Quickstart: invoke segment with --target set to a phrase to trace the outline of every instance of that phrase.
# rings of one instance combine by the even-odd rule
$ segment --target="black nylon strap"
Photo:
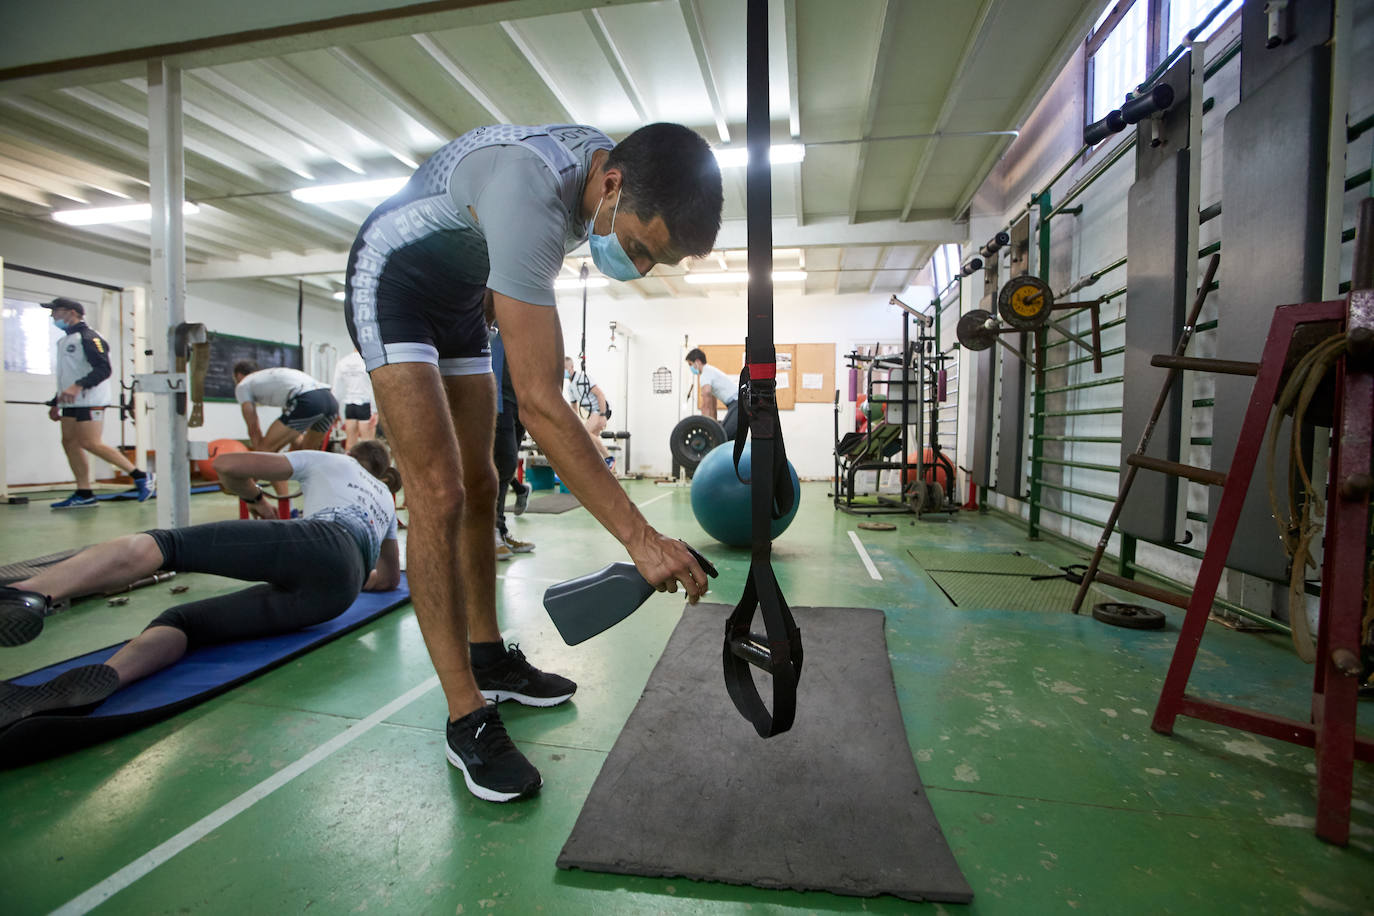
[[[751,566],[742,597],[726,622],[723,650],[724,678],[728,692],[737,709],[752,723],[760,736],[766,738],[789,730],[794,719],[802,655],[801,635],[771,568],[771,522],[791,508],[794,498],[777,411],[773,325],[770,140],[768,114],[768,0],[749,0],[747,11],[747,134],[749,161],[746,186],[749,284],[746,364],[741,374],[740,422],[734,446],[736,475],[747,436],[753,435],[750,479],[752,518]],[[749,669],[752,664],[772,676],[772,712],[766,706]],[[762,614],[766,635],[750,632],[756,611]]]

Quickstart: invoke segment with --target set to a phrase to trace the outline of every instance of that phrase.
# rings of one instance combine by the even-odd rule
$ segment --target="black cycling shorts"
[[[310,431],[327,432],[338,417],[338,403],[330,390],[323,388],[303,392],[289,400],[280,418],[284,424],[299,433]]]
[[[105,408],[101,407],[61,407],[61,417],[69,417],[81,422],[94,421],[98,421],[103,419],[103,412]]]
[[[348,420],[367,421],[371,419],[372,415],[372,408],[370,403],[350,403],[344,405],[344,419]]]

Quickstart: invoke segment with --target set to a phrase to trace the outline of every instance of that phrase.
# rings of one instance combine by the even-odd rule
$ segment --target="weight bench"
[[[848,504],[854,500],[855,478],[858,472],[866,470],[881,470],[902,466],[886,460],[901,451],[901,439],[902,425],[878,421],[872,424],[867,431],[846,433],[837,443],[835,451],[838,469],[836,486],[840,487],[843,478],[843,497]]]

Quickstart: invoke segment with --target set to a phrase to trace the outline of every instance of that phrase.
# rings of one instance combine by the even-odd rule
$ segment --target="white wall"
[[[259,283],[206,282],[188,286],[186,309],[187,321],[204,323],[211,331],[296,343],[296,295]],[[110,253],[63,244],[9,223],[0,223],[0,255],[7,265],[20,265],[100,283],[125,287],[147,286],[148,264]],[[72,482],[56,424],[48,420],[46,407],[5,404],[3,418],[8,485]],[[62,294],[85,303],[91,325],[118,348],[119,317],[112,302],[101,308],[102,290],[88,285],[52,279],[7,268],[4,273],[6,297],[45,301]],[[318,343],[332,344],[342,356],[351,349],[343,319],[341,304],[307,295],[303,316],[304,343],[307,353]],[[205,425],[190,432],[191,439],[242,438],[247,434],[236,404],[210,403],[205,405]],[[41,401],[53,397],[55,377],[5,372],[5,400]],[[105,411],[104,441],[117,446],[122,442],[117,409]],[[96,479],[109,476],[113,471],[95,459],[91,468]],[[112,403],[117,403],[118,365],[112,384]],[[131,424],[125,426],[125,440],[131,447],[134,441]],[[276,416],[274,411],[263,412],[264,425]]]
[[[587,325],[587,364],[589,373],[608,395],[613,413],[610,427],[631,431],[631,468],[634,473],[665,476],[672,470],[668,436],[679,419],[696,413],[695,405],[685,402],[685,353],[693,346],[744,342],[747,320],[744,291],[740,290],[698,298],[663,300],[616,300],[606,295],[589,294]],[[847,369],[843,355],[862,343],[901,341],[901,311],[888,303],[891,294],[843,295],[799,295],[780,286],[775,293],[775,343],[835,343],[835,384],[841,391],[841,433],[854,429],[852,403],[847,400]],[[833,472],[834,420],[833,389],[824,403],[798,403],[794,409],[779,412],[789,457],[801,478],[829,478]],[[577,357],[581,332],[581,298],[578,292],[559,293],[559,307],[567,355]],[[617,352],[607,353],[611,319],[629,326],[635,336],[629,343],[629,412],[624,413],[624,342],[617,342]],[[662,365],[673,373],[673,393],[655,396],[651,389],[651,373]]]

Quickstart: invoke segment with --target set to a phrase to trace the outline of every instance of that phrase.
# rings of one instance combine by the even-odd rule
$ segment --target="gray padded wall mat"
[[[973,478],[977,486],[992,487],[993,449],[994,387],[995,383],[993,349],[973,352],[973,373],[976,379],[976,391],[972,415],[973,425],[971,467]]]
[[[1321,300],[1330,60],[1327,47],[1313,47],[1257,88],[1241,87],[1248,95],[1226,116],[1223,161],[1222,257],[1218,309],[1217,358],[1229,360],[1259,360],[1275,306]],[[1280,545],[1265,490],[1263,467],[1256,467],[1227,565],[1274,581],[1286,578],[1286,560]],[[1254,384],[1249,377],[1216,375],[1212,465],[1222,471],[1228,470]],[[1215,520],[1223,489],[1214,486],[1209,490],[1211,518]],[[1278,479],[1287,477],[1287,464],[1280,449]]]
[[[1163,78],[1176,92],[1173,106],[1157,126],[1164,143],[1152,147],[1149,118],[1137,125],[1136,180],[1128,192],[1127,277],[1121,463],[1122,474],[1127,473],[1126,458],[1135,451],[1168,371],[1150,366],[1152,355],[1172,353],[1192,297],[1188,281],[1188,259],[1196,255],[1188,251],[1190,190],[1189,111],[1190,58],[1186,54]],[[1178,537],[1179,478],[1146,470],[1137,475],[1118,522],[1122,532],[1153,542],[1170,543]],[[1182,461],[1183,378],[1176,379],[1145,453],[1150,457]]]
[[[557,862],[558,867],[661,877],[676,876],[769,888],[830,891],[863,897],[887,893],[909,900],[969,902],[973,895],[936,820],[915,765],[898,703],[885,639],[883,611],[866,608],[792,608],[808,646],[798,688],[796,721],[791,731],[763,741],[732,706],[721,678],[722,621],[731,609],[723,604],[705,604],[686,608],[627,723],[607,757]],[[807,909],[859,909],[837,900],[821,899]]]
[[[997,457],[997,474],[995,490],[1002,495],[1020,499],[1023,495],[1026,394],[1026,368],[1024,362],[998,344],[995,348],[999,355],[1000,365],[998,372],[1000,379],[1000,412]],[[1003,334],[1000,338],[1023,353],[1027,352],[1027,333],[1015,334]]]

